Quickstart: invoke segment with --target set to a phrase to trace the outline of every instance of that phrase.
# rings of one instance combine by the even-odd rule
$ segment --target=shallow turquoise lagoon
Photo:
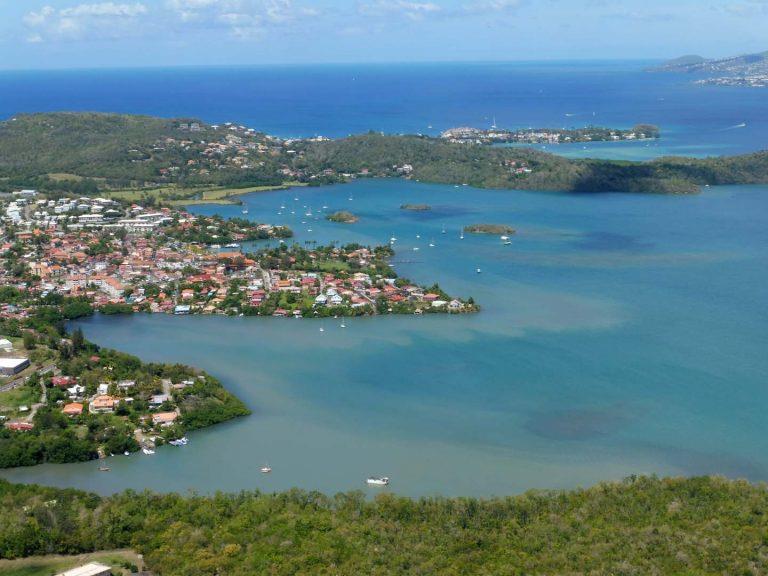
[[[299,241],[382,243],[396,235],[398,273],[424,283],[438,281],[448,292],[477,299],[483,312],[469,316],[388,317],[350,320],[344,331],[333,321],[299,320],[255,318],[139,316],[93,318],[81,323],[90,339],[149,359],[190,363],[214,373],[255,411],[250,417],[193,434],[187,448],[163,447],[155,456],[113,457],[110,474],[98,473],[95,463],[44,466],[2,472],[2,477],[109,492],[130,487],[163,490],[277,490],[296,486],[328,492],[366,488],[364,478],[372,474],[391,476],[391,490],[403,494],[486,495],[516,493],[530,488],[572,487],[641,472],[668,475],[713,473],[768,480],[768,440],[763,430],[768,399],[768,187],[711,187],[695,198],[616,194],[582,195],[488,191],[394,180],[369,180],[347,185],[246,195],[250,219],[291,224]],[[458,236],[462,225],[487,222],[513,225],[519,230],[508,247],[495,236]],[[345,208],[361,216],[357,225],[327,223],[321,214]],[[241,215],[239,207],[196,207],[197,212]],[[398,209],[402,203],[429,203],[431,212],[409,212]],[[257,471],[267,461],[275,470],[267,477]]]

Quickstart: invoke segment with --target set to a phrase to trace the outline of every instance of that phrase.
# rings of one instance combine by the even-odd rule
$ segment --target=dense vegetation
[[[12,558],[45,553],[71,553],[129,547],[144,555],[147,567],[162,576],[329,574],[346,575],[370,574],[521,575],[527,574],[612,575],[760,575],[768,569],[768,492],[765,487],[715,478],[664,479],[640,477],[568,492],[532,492],[514,497],[481,500],[472,498],[427,498],[415,500],[383,493],[371,502],[361,492],[331,496],[295,490],[269,495],[252,492],[206,496],[186,496],[128,492],[105,498],[79,491],[0,483],[0,557]]]
[[[696,159],[670,157],[648,162],[628,162],[601,160],[571,160],[531,149],[458,144],[421,136],[390,136],[372,133],[332,141],[293,141],[288,148],[255,133],[254,142],[269,143],[269,154],[258,154],[248,166],[217,166],[202,170],[207,159],[201,155],[199,143],[218,136],[204,123],[194,135],[179,128],[183,120],[166,120],[139,116],[63,113],[24,115],[0,124],[0,191],[29,186],[50,192],[94,193],[106,187],[169,184],[189,186],[219,185],[234,187],[281,184],[288,173],[298,181],[316,184],[345,180],[343,175],[394,176],[406,174],[418,180],[493,188],[595,192],[614,191],[668,193],[696,193],[701,185],[768,183],[768,151],[732,157]],[[181,145],[187,137],[197,145]],[[157,146],[168,138],[176,143]]]

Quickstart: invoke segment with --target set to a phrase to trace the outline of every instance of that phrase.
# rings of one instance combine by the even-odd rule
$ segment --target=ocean
[[[768,99],[764,90],[693,85],[694,75],[644,73],[650,62],[606,62],[349,65],[227,68],[198,68],[0,72],[0,118],[8,118],[17,113],[67,110],[133,113],[172,117],[195,117],[211,123],[235,122],[281,137],[324,136],[337,137],[369,131],[435,134],[454,126],[490,127],[494,119],[500,127],[578,127],[592,124],[626,129],[640,122],[660,125],[664,136],[655,146],[627,143],[559,147],[567,155],[643,159],[669,154],[699,156],[743,153],[768,146]]]
[[[351,319],[343,330],[336,321],[149,315],[92,318],[79,322],[90,339],[156,361],[186,362],[210,371],[254,409],[252,416],[191,434],[189,446],[110,459],[111,474],[98,473],[95,462],[0,471],[11,480],[80,487],[105,494],[126,488],[196,491],[305,488],[327,492],[367,488],[363,479],[372,474],[392,477],[391,491],[407,495],[505,495],[533,488],[567,488],[644,473],[666,475],[716,474],[768,481],[768,441],[761,431],[768,399],[768,311],[764,288],[768,282],[768,186],[712,187],[692,197],[618,194],[567,194],[481,190],[400,180],[363,180],[350,184],[245,195],[249,219],[292,225],[297,241],[383,243],[395,235],[397,273],[424,284],[436,281],[449,293],[476,299],[483,311],[474,315]],[[73,73],[58,93],[24,100],[27,109],[100,109],[234,121],[283,135],[340,134],[373,128],[397,133],[479,123],[495,114],[497,125],[549,125],[562,115],[595,110],[608,125],[653,122],[674,131],[659,142],[662,149],[703,154],[758,150],[763,93],[756,90],[695,88],[688,77],[646,76],[640,64],[590,63],[579,65],[452,65],[355,68],[179,70],[162,77],[157,71],[93,73]],[[519,230],[508,247],[495,236],[458,236],[462,226],[479,222],[510,224]],[[304,207],[352,210],[360,222],[348,225],[303,218]],[[238,206],[196,206],[195,213],[241,216]],[[652,152],[601,145],[610,156],[651,157]],[[45,74],[11,74],[27,90]],[[402,203],[430,203],[430,212],[401,211]],[[73,87],[78,74],[88,78],[96,93]],[[297,216],[277,215],[282,203],[296,207]],[[275,469],[268,477],[257,470],[266,462]],[[224,83],[237,95],[222,99]]]

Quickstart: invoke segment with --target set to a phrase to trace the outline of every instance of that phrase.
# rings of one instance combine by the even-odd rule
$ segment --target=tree
[[[82,349],[85,343],[84,335],[82,329],[79,327],[72,332],[71,339],[73,351],[76,353]]]
[[[33,333],[29,331],[25,331],[23,334],[23,344],[24,348],[28,350],[32,350],[36,348],[37,342],[35,337]]]

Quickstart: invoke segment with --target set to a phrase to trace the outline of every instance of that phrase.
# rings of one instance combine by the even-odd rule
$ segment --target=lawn
[[[287,182],[282,185],[276,186],[259,186],[243,188],[181,188],[171,185],[163,187],[140,189],[130,189],[110,191],[106,193],[107,198],[120,199],[132,202],[140,202],[147,197],[154,197],[156,201],[177,206],[204,204],[235,204],[240,203],[231,197],[257,192],[285,189],[295,186],[302,186],[306,184],[294,182]]]
[[[36,389],[26,385],[24,385],[6,392],[0,392],[0,413],[11,411],[14,412],[22,405],[30,406],[40,400],[41,392],[39,388]]]

